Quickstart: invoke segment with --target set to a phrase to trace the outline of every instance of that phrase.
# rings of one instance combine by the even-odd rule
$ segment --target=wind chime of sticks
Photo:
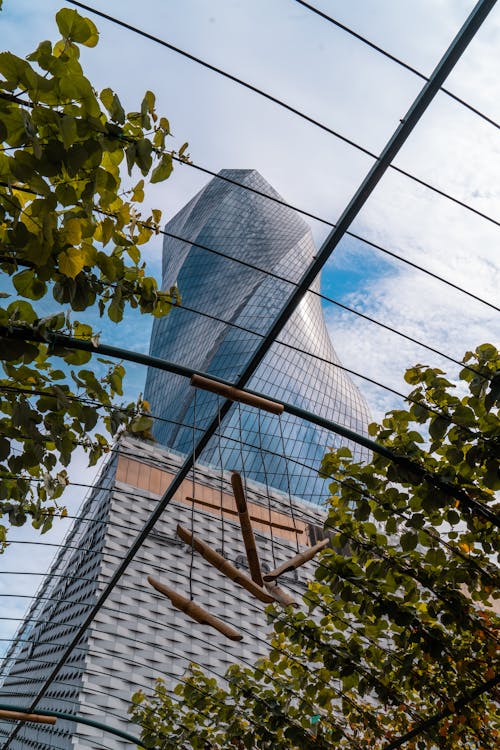
[[[18,711],[4,709],[0,709],[0,719],[41,724],[55,725],[58,720],[54,717],[37,714],[26,713]]]
[[[329,540],[326,539],[281,564],[272,571],[263,575],[241,476],[239,472],[233,471],[231,475],[231,484],[239,519],[250,575],[241,571],[222,555],[181,525],[177,526],[176,533],[183,542],[201,555],[205,560],[233,582],[245,589],[261,602],[267,604],[276,602],[284,606],[298,606],[293,597],[278,585],[277,579],[285,573],[298,568],[314,557],[317,553],[328,545]],[[209,625],[228,638],[237,641],[242,640],[243,636],[236,630],[212,614],[196,603],[150,576],[146,578],[151,586],[170,600],[172,605],[199,623]],[[245,392],[202,376],[192,375],[191,385],[217,394],[225,398],[259,408],[280,416],[284,408],[282,404]]]

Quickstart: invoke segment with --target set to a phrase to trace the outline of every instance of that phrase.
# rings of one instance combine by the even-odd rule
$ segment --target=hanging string
[[[220,501],[221,523],[221,553],[225,558],[225,531],[224,508],[224,470],[222,452],[221,444],[222,438],[220,409],[221,403],[220,397],[218,397],[218,410],[217,414],[218,422],[218,442],[217,440],[219,458],[220,472]]]
[[[241,404],[238,400],[237,405],[238,414],[239,432],[239,444],[241,467],[241,472],[245,496],[248,496],[247,483],[243,446],[243,439],[242,416]]]
[[[194,538],[194,526],[195,504],[196,482],[196,430],[197,408],[197,389],[194,390],[193,409],[192,449],[193,456],[192,471],[192,488],[191,519],[191,534]],[[190,600],[193,601],[193,580],[194,558],[194,545],[191,543],[191,552],[189,572],[189,588]]]
[[[268,478],[265,456],[263,449],[261,422],[261,409],[258,409],[258,432],[259,448],[263,469],[268,509],[269,524],[271,545],[271,550],[273,566],[274,570],[277,566],[275,553],[274,538],[272,520],[272,512]]]
[[[279,414],[278,421],[282,448],[282,452],[285,469],[285,472],[289,502],[290,513],[293,525],[296,541],[296,548],[298,554],[300,552],[299,545],[299,539],[295,516],[292,498],[290,479],[288,464],[286,457],[286,449],[281,416]]]

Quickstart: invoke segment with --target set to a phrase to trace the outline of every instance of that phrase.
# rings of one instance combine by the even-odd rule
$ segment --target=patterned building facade
[[[87,716],[133,734],[139,733],[127,720],[127,706],[136,689],[150,690],[158,675],[172,683],[182,679],[191,661],[202,665],[211,675],[222,675],[233,661],[250,664],[266,651],[266,606],[230,581],[179,540],[175,530],[178,522],[216,549],[237,566],[245,570],[246,561],[229,475],[212,467],[198,466],[194,476],[186,479],[158,523],[40,703],[39,709],[62,711]],[[0,703],[28,707],[92,606],[181,464],[180,456],[149,443],[129,438],[122,439],[81,510],[20,628],[1,668]],[[264,486],[249,481],[246,494],[263,569],[271,569],[315,541],[322,526],[321,512],[280,492],[268,493]],[[130,743],[85,725],[59,720],[54,728],[26,724],[10,747],[16,750],[31,748],[36,750],[119,749],[131,748]],[[147,585],[149,574],[194,600],[243,634],[242,642],[229,641],[213,629],[195,623]],[[281,585],[299,599],[312,568],[311,563],[300,570],[281,578]],[[0,747],[15,725],[0,721]]]
[[[173,682],[182,678],[191,661],[220,676],[233,661],[251,663],[266,650],[266,607],[222,576],[179,540],[175,530],[179,521],[237,565],[245,568],[245,556],[227,469],[239,469],[245,477],[250,510],[263,567],[271,568],[315,542],[321,533],[323,512],[315,506],[327,493],[316,472],[326,447],[338,443],[336,436],[288,415],[275,416],[235,403],[213,442],[199,459],[194,476],[186,480],[40,703],[39,709],[59,710],[95,718],[131,732],[126,713],[131,694],[137,689],[150,690],[157,675]],[[163,257],[163,288],[178,284],[184,305],[154,324],[150,353],[234,381],[271,325],[288,295],[316,252],[309,228],[292,210],[223,180],[213,180],[168,224]],[[25,618],[1,667],[0,702],[29,706],[131,544],[193,444],[193,427],[204,428],[218,411],[219,397],[192,389],[186,380],[157,370],[149,370],[145,395],[155,416],[155,444],[126,438],[120,441],[84,505]],[[328,335],[319,298],[308,292],[249,385],[275,399],[289,401],[364,433],[369,414],[362,396],[343,371],[327,362],[339,363]],[[81,724],[59,721],[55,728],[24,725],[11,748],[74,750],[131,747],[129,743]],[[200,604],[243,634],[242,642],[231,642],[208,627],[195,624],[147,585],[147,575],[152,575]],[[220,175],[280,200],[278,195],[255,170],[226,170]],[[312,562],[281,582],[298,600],[313,569]],[[10,734],[13,724],[0,721],[0,742]],[[244,266],[193,244],[199,244],[245,262]],[[358,458],[364,457],[355,446],[350,446]],[[264,268],[275,276],[258,271],[255,267]]]

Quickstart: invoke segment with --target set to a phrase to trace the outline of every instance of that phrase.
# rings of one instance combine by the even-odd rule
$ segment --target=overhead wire
[[[372,323],[388,331],[457,365],[463,369],[471,371],[475,374],[484,377],[477,369],[409,335],[402,332],[395,328],[344,304],[317,293],[323,299],[328,301],[344,310]],[[276,344],[285,348],[298,352],[303,355],[345,371],[373,384],[373,379],[362,375],[351,369],[340,365],[331,360],[280,339],[275,339]],[[265,334],[211,314],[188,306],[181,301],[172,307],[187,311],[215,321],[260,338],[265,338]],[[394,393],[394,388],[381,386],[385,389]]]
[[[378,648],[387,653],[387,655],[392,657],[401,663],[401,658],[390,650],[383,647],[380,643],[364,633],[357,630],[352,623],[344,619],[335,611],[335,618],[337,619],[359,636]],[[306,596],[308,601],[313,601],[327,614],[332,614],[332,610],[317,596],[312,591],[307,590]],[[91,606],[90,602],[87,603],[59,597],[55,601],[73,604],[77,604],[81,606]],[[287,584],[288,588],[296,594],[303,595],[302,587],[297,591],[297,583],[289,582]],[[32,595],[0,594],[0,598],[11,597],[15,597],[33,599]],[[175,573],[174,569],[163,566],[155,566],[160,573],[170,572]],[[37,645],[45,645],[49,646],[56,645],[52,640],[37,642]],[[136,587],[121,584],[121,588],[128,591],[137,591]],[[23,620],[23,625],[26,620],[22,618],[3,616],[0,619],[5,620]],[[36,601],[43,601],[54,602],[55,600],[51,597],[48,598],[39,596]],[[122,634],[120,637],[136,642],[137,639]],[[321,566],[327,569],[331,569],[331,566],[327,565],[322,560]],[[239,596],[235,594],[234,599],[240,602],[245,601]],[[268,643],[263,638],[256,636],[257,640],[263,643]],[[208,588],[212,588],[218,590],[214,584],[207,583]],[[104,554],[112,557],[117,556],[104,550]],[[146,617],[144,619],[145,622],[157,622]],[[60,577],[73,579],[73,576],[62,576]],[[253,631],[245,631],[244,627],[243,630],[249,634],[253,635]],[[13,643],[15,639],[6,639]],[[94,579],[83,579],[94,582]],[[253,602],[253,606],[257,609],[257,605]],[[64,625],[64,622],[59,622],[58,624]],[[291,628],[296,629],[292,623]],[[251,661],[246,663],[251,666]],[[173,656],[176,653],[171,652]],[[299,659],[296,663],[300,663]],[[243,663],[246,660],[242,659]],[[223,675],[216,675],[220,677]],[[274,619],[280,619],[278,617]]]
[[[500,312],[500,307],[438,274],[396,253],[369,239],[347,229],[345,234],[382,253],[411,267],[490,308]],[[319,216],[277,197],[228,177],[195,163],[191,160],[187,161],[172,154],[172,159],[182,165],[190,167],[216,178],[258,195],[330,227],[335,228],[335,223]],[[254,265],[199,243],[192,242],[171,232],[151,227],[144,222],[136,222],[143,226],[159,233],[191,244],[221,257],[225,257],[237,263],[251,267]],[[14,185],[0,181],[0,186],[11,189],[38,195],[37,192],[24,186]],[[33,263],[25,261],[21,258],[11,257],[4,255],[0,257],[1,262],[15,262],[32,267]],[[29,106],[31,102],[22,100],[18,103],[24,106]],[[111,216],[113,215],[96,208],[94,210]],[[319,294],[310,288],[310,293]],[[270,273],[262,269],[262,273]],[[289,283],[295,283],[288,279]]]
[[[93,707],[99,711],[105,711],[105,716],[109,715],[123,722],[124,716],[121,714],[117,714],[112,711],[106,706],[101,705],[97,703],[93,704],[86,702],[85,706],[90,708]],[[93,684],[91,688],[87,684],[87,688],[92,696],[97,695],[106,695],[109,699],[109,691],[107,692],[97,689]],[[172,673],[168,673],[164,671],[164,675],[178,679],[179,682],[186,682],[186,680],[181,676]],[[56,684],[73,687],[73,682],[59,678]],[[105,657],[109,657],[109,652],[105,652],[93,647],[92,654],[101,655]],[[39,664],[50,665],[52,662],[38,658],[34,658],[29,660]],[[129,657],[124,657],[124,661],[131,664],[133,666],[139,666],[144,663],[135,661]],[[75,700],[70,699],[59,696],[58,695],[57,700],[66,703],[75,704]],[[166,653],[170,653],[178,658],[188,659],[189,658],[180,653],[168,652]],[[137,687],[149,689],[150,685],[136,681]],[[169,693],[174,700],[181,701],[170,689]],[[6,693],[3,691],[3,695],[15,696],[19,693]],[[90,674],[94,676],[99,676],[99,672],[93,672],[90,669]],[[161,646],[157,646],[159,651],[166,651]],[[74,650],[84,650],[83,647],[78,647]],[[127,710],[130,705],[130,701],[127,701]],[[115,691],[114,696],[114,700],[118,697]],[[207,716],[201,710],[200,715]],[[205,668],[209,671],[213,671],[208,667]],[[119,699],[125,702],[124,697]],[[122,636],[120,636],[127,639],[127,636]],[[51,744],[50,747],[56,747]],[[65,644],[57,644],[61,646]],[[50,729],[45,731],[50,732]],[[137,641],[133,640],[135,644]]]
[[[414,337],[399,330],[394,327],[316,290],[309,288],[307,291],[317,297],[371,323],[405,339],[416,345],[442,357],[464,369],[468,369],[476,374],[481,375],[475,368],[419,340]],[[170,237],[189,245],[206,251],[262,273],[268,277],[277,279],[297,288],[299,284],[279,274],[262,268],[250,262],[239,259],[196,242],[178,236],[164,230],[157,230],[162,234]],[[171,306],[190,311],[260,337],[265,338],[264,334],[246,328],[231,321],[224,320],[205,312],[191,308],[180,302]],[[368,377],[357,373],[339,364],[323,358],[311,352],[307,352],[286,342],[276,339],[276,343],[323,361],[373,383],[374,381]],[[22,258],[8,258],[4,256],[0,261],[23,264]],[[115,284],[106,284],[112,287]]]
[[[308,289],[310,293],[355,315],[411,342],[461,367],[482,376],[480,372],[470,365],[395,328],[313,289]],[[415,400],[392,387],[382,383],[366,375],[312,352],[307,351],[288,342],[276,338],[276,344],[310,357],[341,370],[394,394],[411,403],[416,403],[446,419],[450,419],[446,413]],[[267,276],[284,282],[296,287],[297,283],[242,259],[237,259],[201,244],[160,230],[161,233],[192,246],[205,250],[257,271]],[[188,306],[181,302],[173,306],[229,326],[263,339],[265,334],[211,314]],[[7,386],[1,386],[0,390],[7,390]]]
[[[448,549],[450,553],[455,554],[465,561],[472,564],[477,567],[479,572],[489,577],[490,574],[481,567],[477,565],[474,561],[469,559],[469,556],[466,556],[459,552],[447,542],[445,540],[441,540],[439,536],[434,534],[428,530],[427,531],[424,527],[423,532],[429,531],[429,535],[438,543],[442,543]],[[319,519],[315,516],[311,518],[307,513],[304,513],[305,509],[306,508],[302,508],[301,513],[301,520],[306,519],[308,523],[312,523],[314,524],[319,522]],[[352,487],[350,483],[340,481],[341,484],[344,484],[351,488],[356,490],[366,498],[371,499],[370,494],[365,492],[362,488],[357,488],[354,484]],[[398,515],[404,520],[409,520],[404,514],[401,509],[395,509],[389,503],[388,508],[394,512]],[[285,508],[287,507],[286,502],[281,502],[275,497],[275,503],[279,508],[280,504]],[[123,451],[123,446],[119,452],[125,455],[127,454],[127,450]],[[113,491],[113,488],[104,488],[109,491]],[[289,459],[295,463],[300,463],[293,460],[295,459]],[[135,454],[131,453],[131,457],[134,457]],[[142,496],[139,492],[138,497]],[[21,543],[19,540],[17,543]],[[43,544],[42,542],[37,544]],[[241,442],[237,441],[235,438],[236,442]]]
[[[321,683],[333,690],[338,696],[349,700],[349,696],[343,691],[332,687],[330,683],[325,681],[322,677],[319,670],[312,670],[312,673],[316,675]],[[194,661],[189,657],[159,646],[159,650],[175,657],[181,656],[183,658],[192,662],[198,666],[202,666],[195,661]],[[256,634],[254,630],[247,630],[244,628],[239,628],[260,642],[267,644],[267,640],[264,639],[257,634]],[[285,656],[302,667],[304,667],[304,665],[296,656],[287,651]],[[137,642],[137,639],[121,634],[121,637],[128,641]],[[219,674],[209,667],[208,666],[208,671],[216,675],[219,679],[221,678],[225,679],[224,676]],[[134,663],[138,666],[146,666],[141,662],[134,662],[129,656],[125,658],[129,662]],[[250,667],[254,666],[252,662],[248,661],[241,657],[240,661]],[[142,619],[146,622],[152,622],[156,623],[156,620],[142,616]],[[218,649],[225,653],[226,649],[214,643],[216,649]],[[133,587],[122,584],[122,588],[129,590],[135,590]],[[46,663],[51,663],[53,662],[48,662],[38,659],[29,659],[32,661]],[[273,682],[278,682],[273,675],[268,675]],[[353,703],[358,712],[361,710],[354,700]],[[368,641],[372,642],[375,645],[380,646],[378,644],[368,637],[366,637]],[[280,686],[284,686],[286,690],[290,691],[285,682]],[[57,599],[60,601],[68,601],[72,604],[72,600]],[[215,588],[215,587],[208,583],[209,588]],[[51,645],[52,641],[47,641],[47,645]],[[58,679],[57,684],[64,682]],[[101,652],[106,656],[109,652]],[[401,700],[401,696],[396,696],[397,699]],[[1,616],[0,619],[10,619]],[[37,620],[37,622],[46,622],[42,620]],[[237,600],[240,600],[240,597],[236,597]],[[83,647],[78,647],[77,650],[79,650]],[[154,594],[155,598],[160,598],[155,595]],[[18,619],[20,618],[9,618],[11,619]],[[296,591],[292,586],[292,590]],[[95,653],[99,653],[98,649]],[[181,678],[181,682],[185,681]],[[311,707],[314,707],[311,702]],[[331,726],[338,726],[336,724]],[[49,601],[53,601],[51,598]],[[309,702],[307,698],[305,700]]]
[[[360,186],[348,207],[343,213],[337,227],[320,250],[318,257],[305,273],[302,284],[288,300],[265,341],[261,344],[235,385],[239,388],[244,387],[294,309],[305,287],[312,282],[348,227],[360,210],[427,107],[435,94],[490,11],[494,0],[481,0],[458,33],[421,93],[415,100],[404,121],[390,139],[380,158]],[[144,541],[192,466],[193,456],[188,456],[130,548],[125,560],[114,572],[89,614],[38,692],[32,705],[36,706],[48,689],[84,631],[104,604],[114,587]],[[198,454],[205,448],[218,426],[215,419],[209,425],[197,445]],[[11,734],[5,745],[5,750],[19,732],[19,726]],[[230,405],[226,400],[222,407],[222,417],[228,413]]]
[[[498,585],[498,578],[490,571],[481,566],[477,560],[469,554],[465,554],[444,539],[443,533],[438,534],[424,526],[418,530],[433,539],[434,542],[443,546],[453,555],[475,568],[479,574],[495,585]],[[370,494],[367,490],[340,478],[334,480],[368,500],[375,500],[374,496]],[[290,462],[314,471],[318,468],[297,459],[280,454],[262,446],[262,453],[267,453],[275,457],[284,458]],[[110,522],[87,516],[66,514],[63,518],[106,525]],[[68,486],[84,487],[89,489],[119,492],[122,490],[103,486],[69,481]],[[393,512],[405,522],[411,519],[404,514],[404,509],[398,509],[388,503],[384,504],[377,501],[380,506]],[[308,515],[303,508],[299,520],[314,525],[321,523],[317,517]],[[5,475],[5,473],[0,475],[15,479],[24,480],[36,483],[44,480],[19,474],[13,474]],[[288,506],[285,501],[280,501],[273,493],[273,502],[276,507],[286,510]],[[140,493],[136,488],[134,496],[138,499],[150,499],[150,495]],[[120,524],[114,521],[112,527],[130,530],[130,525]],[[273,538],[273,546],[286,547],[278,538]],[[257,445],[246,443],[247,447],[260,449]],[[237,442],[237,438],[227,437],[227,440]],[[53,517],[61,517],[61,513],[55,513]],[[119,452],[127,455],[122,447]],[[14,571],[2,571],[14,575]],[[135,454],[128,454],[133,459]]]
[[[428,582],[422,582],[418,577],[418,571],[407,568],[401,565],[401,562],[386,556],[382,555],[381,559],[386,560],[391,567],[393,567],[403,574],[413,578],[424,588],[428,588],[430,592],[448,606],[450,612],[450,602],[432,588]],[[92,550],[81,545],[75,547],[64,543],[49,543],[30,540],[13,540],[9,544],[40,546],[44,545],[48,547],[56,547],[62,550],[68,549],[84,553]],[[365,540],[359,539],[350,535],[346,529],[341,529],[332,525],[327,523],[327,529],[333,531],[342,535],[358,546],[370,550],[374,549],[374,545]],[[11,597],[28,598],[37,602],[47,600],[39,594],[29,595],[5,594],[0,594],[0,597]],[[161,572],[168,572],[173,573],[175,571],[167,566],[158,565],[154,566]],[[108,557],[114,557],[121,559],[119,554],[103,549],[102,554]],[[498,640],[494,633],[492,633],[484,623],[481,623],[481,629],[489,634],[493,639]],[[333,572],[333,568],[321,560],[315,569],[320,566]],[[277,541],[277,546],[283,548],[288,551],[291,546],[282,541]],[[62,601],[84,605],[86,604],[79,601],[69,600],[58,598],[57,601]],[[242,602],[247,601],[236,594],[233,598],[237,601]],[[176,543],[176,537],[169,539],[169,543]],[[127,587],[124,583],[121,588],[127,588],[135,591],[134,587]],[[208,588],[214,588],[213,584],[207,583]],[[293,583],[288,583],[289,587],[293,589]],[[311,597],[311,591],[307,593],[309,600]],[[140,557],[137,558],[140,565],[142,562]],[[138,493],[136,497],[140,498],[142,494]],[[282,507],[286,507],[286,503],[281,503]],[[318,519],[314,518],[313,521],[317,523]],[[91,606],[90,602],[85,606]],[[187,507],[182,506],[185,511]],[[111,491],[116,493],[116,489]],[[319,607],[324,607],[321,603]],[[52,598],[47,601],[53,601]]]
[[[458,715],[460,711],[483,694],[489,692],[498,685],[500,684],[500,676],[498,675],[486,681],[468,694],[452,701],[453,708],[447,707],[419,723],[415,727],[405,734],[385,745],[383,750],[395,750],[410,740],[422,733],[427,731],[444,719],[451,716]]]
[[[158,645],[158,650],[167,654],[175,658],[181,658],[194,664],[199,667],[203,667],[190,656],[159,646]],[[258,635],[254,629],[249,630],[240,626],[240,629],[248,635],[252,636],[252,638],[267,645],[267,640]],[[145,666],[150,667],[150,664],[138,661],[133,659],[129,656],[125,656],[125,660],[137,666]],[[220,674],[209,666],[205,667],[208,672],[212,673],[219,679],[226,679],[224,675]],[[239,656],[239,661],[249,667],[255,667],[252,661],[246,660],[243,656]],[[137,639],[121,633],[119,637],[137,644]],[[227,648],[216,643],[212,645],[218,650],[225,654],[227,653]],[[141,615],[141,618],[144,622],[157,623],[157,619],[152,619]],[[53,662],[34,658],[29,660],[46,664],[52,664]],[[92,648],[92,653],[101,654],[105,656],[109,656],[109,652],[101,652],[97,649]],[[281,683],[281,685],[286,690],[292,694],[293,694],[291,690],[285,682]],[[290,654],[291,659],[302,666],[301,662],[297,658]],[[346,697],[343,692],[344,691],[333,690],[341,697]],[[133,587],[122,585],[123,588],[129,590],[136,590]],[[10,618],[0,616],[0,620],[13,619],[21,619],[19,618]],[[274,682],[279,682],[276,678],[269,674],[270,679]],[[320,681],[326,686],[331,686],[320,677],[319,676]],[[155,599],[161,599],[161,597],[153,592],[152,595]],[[56,684],[63,684],[64,680],[57,679]],[[251,724],[255,724],[255,721],[246,715]],[[213,588],[217,591],[218,590],[215,586],[208,584],[209,588]],[[181,682],[187,682],[181,677],[176,678]],[[34,620],[38,622],[46,623],[48,621],[42,620]],[[78,646],[76,650],[82,650],[84,647]],[[54,642],[41,642],[50,645]],[[177,677],[175,675],[167,673],[168,676]],[[58,599],[58,601],[72,601]],[[240,597],[236,597],[237,600],[241,601]],[[262,671],[258,668],[257,666],[257,671]],[[307,698],[305,698],[306,702],[309,702]],[[95,690],[95,692],[100,692],[102,691]],[[116,716],[120,718],[118,715],[112,714]],[[311,702],[311,707],[314,707]],[[90,606],[91,602],[87,604]],[[336,724],[331,726],[337,726]],[[220,702],[216,699],[217,702]]]
[[[444,539],[442,534],[439,535],[424,527],[420,530],[436,542],[443,545],[449,552],[476,568],[479,574],[486,577],[492,582],[492,573],[484,568],[472,557],[463,553]],[[284,459],[298,466],[314,471],[318,471],[318,467],[292,457],[288,457],[264,447],[261,451],[272,456]],[[345,486],[368,500],[376,500],[367,490],[347,480],[340,479],[335,479],[341,486]],[[404,509],[398,509],[389,504],[383,504],[377,499],[377,503],[395,513],[405,522],[410,518],[404,514]],[[69,482],[69,485],[78,486],[99,490],[112,491],[111,487],[103,487],[76,482]],[[311,516],[302,508],[300,518],[308,523],[318,523],[316,516]],[[116,452],[134,459],[136,454],[130,453],[121,445],[119,449],[111,448],[110,453]],[[44,480],[14,473],[11,478],[39,482]],[[274,496],[274,502],[277,507],[287,508],[287,503]],[[248,448],[259,450],[259,446],[252,443],[246,443]],[[236,443],[241,442],[236,438],[227,436],[227,440]],[[138,493],[137,498],[150,496]],[[197,429],[202,432],[202,427]],[[83,520],[94,520],[88,518]],[[108,522],[102,520],[103,524]],[[82,518],[78,516],[74,518]]]
[[[129,586],[129,588],[130,588],[130,587]]]
[[[242,189],[260,196],[265,199],[283,206],[334,229],[336,224],[284,200],[268,194],[254,187],[235,180],[196,163],[191,160],[187,162],[175,157],[172,158],[181,165],[197,170],[221,181],[229,183]],[[410,267],[417,270],[495,310],[500,313],[500,307],[492,303],[422,266],[388,249],[377,243],[350,230],[346,230],[345,235],[357,240]],[[212,253],[217,254],[243,264],[240,260],[216,250],[200,244],[198,246]],[[159,229],[159,233],[184,242],[189,241],[171,232]],[[310,293],[315,293],[310,288]],[[293,283],[290,279],[289,283]]]
[[[472,497],[458,485],[442,478],[438,473],[432,472],[416,461],[329,419],[286,402],[281,402],[286,412],[339,435],[359,445],[383,456],[392,462],[416,473],[422,479],[447,495],[459,501],[471,512],[479,513],[482,517],[500,527],[500,516],[491,511],[486,504]],[[106,345],[89,342],[52,332],[48,332],[42,337],[35,332],[21,327],[0,327],[0,331],[6,336],[24,340],[49,342],[49,344],[98,353],[144,364],[186,377],[196,374],[207,376],[207,374],[158,358]],[[272,328],[258,347],[246,369],[253,373],[262,357],[269,350],[276,338],[277,332]],[[219,427],[217,415],[200,439],[200,450],[204,449]],[[223,384],[239,388],[250,378],[244,373],[235,384],[213,376],[208,377]],[[182,467],[168,492],[184,479]],[[229,412],[233,402],[227,402],[223,416]],[[247,391],[252,394],[263,397],[268,396],[256,391]],[[192,455],[185,460],[190,464],[193,459]],[[273,328],[279,327],[277,322]]]
[[[378,155],[369,149],[357,143],[353,140],[266,91],[172,44],[161,38],[89,5],[76,0],[68,0],[69,3],[89,12],[162,46],[239,85],[266,99],[333,136],[357,150],[375,160],[379,159]],[[500,227],[500,221],[429,183],[409,172],[391,163],[389,168],[413,181],[495,225]],[[427,83],[431,79],[427,78]]]
[[[422,80],[427,81],[428,77],[416,68],[395,55],[390,53],[385,49],[336,19],[330,15],[309,3],[302,0],[293,0],[298,4],[335,26],[396,64],[414,74]],[[441,92],[496,128],[500,130],[500,124],[490,117],[463,99],[444,87],[441,87]]]

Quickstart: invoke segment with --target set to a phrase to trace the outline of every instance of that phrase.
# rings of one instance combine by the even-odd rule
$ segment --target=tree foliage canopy
[[[56,331],[95,341],[90,325],[71,320],[69,313],[94,309],[119,324],[127,306],[158,317],[166,314],[179,297],[176,289],[160,292],[155,279],[147,275],[140,249],[158,229],[162,214],[156,210],[142,218],[138,207],[144,198],[145,181],[160,182],[171,176],[174,152],[168,147],[170,131],[168,119],[156,115],[154,93],[147,91],[137,111],[126,113],[116,93],[107,87],[98,95],[84,73],[79,59],[81,46],[92,48],[98,43],[98,32],[92,21],[65,7],[55,15],[61,38],[54,44],[44,40],[25,60],[8,51],[0,53],[0,267],[3,277],[0,312],[0,356],[5,376],[0,381],[0,515],[16,526],[30,518],[36,528],[49,529],[67,479],[66,469],[76,445],[84,445],[93,464],[109,446],[106,436],[93,432],[99,422],[99,406],[104,408],[104,425],[112,435],[122,424],[139,433],[149,428],[152,420],[143,414],[145,403],[115,406],[115,398],[122,395],[123,365],[111,363],[102,378],[96,377],[95,367],[83,367],[92,359],[90,353],[49,346],[50,333]],[[56,313],[40,319],[37,308],[52,297]],[[0,524],[0,550],[7,529]],[[183,159],[187,147],[185,143],[177,154]]]
[[[331,535],[331,545],[322,553],[299,612],[271,607],[267,611],[273,626],[268,656],[251,668],[232,666],[221,683],[193,664],[187,677],[170,692],[160,679],[152,695],[134,694],[130,711],[134,720],[140,724],[145,745],[156,748],[235,749],[349,748],[382,750],[414,730],[404,745],[421,750],[435,748],[489,750],[497,747],[500,727],[498,684],[498,620],[494,598],[499,596],[498,527],[481,514],[481,506],[499,513],[495,491],[500,488],[500,354],[492,345],[484,345],[466,355],[457,388],[439,370],[419,365],[407,371],[406,379],[413,387],[409,409],[390,412],[380,425],[370,425],[370,432],[378,442],[426,469],[428,478],[375,453],[367,465],[354,464],[347,448],[332,451],[324,457],[322,472],[332,479],[326,528]],[[431,474],[461,488],[470,500],[468,504],[428,482]],[[427,730],[419,725],[431,717]]]

